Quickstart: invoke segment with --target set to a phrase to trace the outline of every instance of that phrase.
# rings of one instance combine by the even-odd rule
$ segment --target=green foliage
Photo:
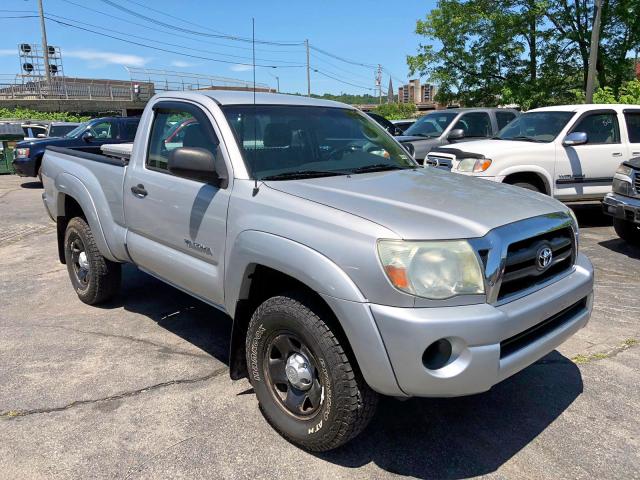
[[[436,8],[416,24],[416,33],[429,41],[420,45],[416,54],[406,57],[411,73],[427,77],[440,87],[436,99],[444,103],[457,102],[470,106],[508,104],[515,103],[526,109],[544,105],[575,102],[577,91],[585,89],[593,15],[593,2],[586,0],[439,0]],[[618,96],[625,81],[631,80],[633,76],[632,62],[627,58],[630,51],[640,44],[640,22],[637,14],[640,10],[640,0],[605,0],[603,4],[600,48],[597,61],[598,83],[601,87],[610,87],[611,92],[602,91]]]
[[[624,104],[631,104],[636,105],[640,104],[640,80],[635,80],[635,79],[624,83],[620,88],[618,95],[615,95],[613,89],[610,87],[598,88],[594,93],[594,103],[601,104],[619,103]]]
[[[367,94],[361,95],[356,95],[343,93],[336,95],[326,93],[322,95],[318,95],[312,94],[312,97],[321,99],[330,100],[336,101],[353,105],[362,104],[377,104],[379,101],[379,97]]]
[[[382,104],[378,106],[374,109],[375,113],[379,114],[390,120],[397,120],[409,118],[412,118],[415,114],[417,110],[415,104],[409,103],[391,103],[387,104]]]
[[[21,108],[12,109],[0,108],[0,118],[23,120],[41,120],[56,121],[83,122],[89,120],[91,117],[75,115],[67,112],[41,112],[33,110]]]

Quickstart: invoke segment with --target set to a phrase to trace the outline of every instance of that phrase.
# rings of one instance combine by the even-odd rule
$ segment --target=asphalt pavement
[[[264,421],[248,381],[230,381],[227,364],[231,320],[210,307],[128,265],[124,270],[122,294],[103,308],[81,304],[71,287],[65,266],[58,262],[54,226],[42,206],[40,183],[12,176],[0,176],[0,479],[77,478],[383,478],[399,476],[458,479],[480,476],[499,478],[640,478],[640,250],[620,241],[597,205],[575,207],[581,224],[581,249],[589,255],[596,269],[595,310],[589,325],[550,355],[483,394],[457,399],[384,399],[372,424],[362,435],[341,449],[323,454],[308,454],[285,441]]]

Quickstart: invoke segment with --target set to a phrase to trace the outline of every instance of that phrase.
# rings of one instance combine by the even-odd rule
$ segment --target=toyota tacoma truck
[[[617,234],[624,240],[631,244],[640,246],[640,157],[636,157],[621,164],[614,175],[612,193],[607,194],[602,203],[604,213],[613,217],[614,228]]]
[[[265,418],[288,440],[311,451],[329,450],[343,444],[363,430],[374,412],[379,394],[395,397],[453,397],[483,392],[546,355],[587,323],[592,309],[593,268],[580,250],[577,221],[566,206],[548,197],[521,189],[418,166],[405,149],[377,123],[351,106],[323,100],[266,93],[209,91],[158,94],[147,105],[130,151],[105,148],[109,156],[49,146],[43,159],[44,204],[57,225],[58,253],[80,300],[90,305],[107,301],[118,293],[122,264],[127,262],[217,308],[233,319],[229,366],[232,379],[249,378]]]
[[[514,185],[544,193],[564,202],[600,201],[611,191],[614,173],[622,160],[640,155],[640,105],[627,105],[590,104],[545,107],[531,110],[521,115],[502,129],[494,138],[435,148],[428,155],[425,163],[462,174]]]

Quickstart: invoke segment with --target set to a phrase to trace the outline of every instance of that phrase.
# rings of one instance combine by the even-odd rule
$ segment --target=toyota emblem
[[[547,246],[542,248],[538,250],[537,255],[537,266],[539,270],[544,270],[548,268],[552,261],[553,255],[551,248]]]

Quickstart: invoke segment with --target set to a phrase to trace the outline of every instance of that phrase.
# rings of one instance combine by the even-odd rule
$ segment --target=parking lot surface
[[[594,313],[588,326],[550,355],[486,393],[465,398],[441,399],[383,400],[370,427],[358,438],[337,451],[313,455],[294,447],[278,435],[263,419],[248,381],[231,382],[226,364],[231,320],[214,309],[130,266],[124,269],[122,294],[113,302],[97,309],[80,303],[71,287],[65,266],[58,262],[54,226],[42,206],[40,184],[13,176],[0,177],[0,478],[382,478],[400,476],[455,479],[482,476],[497,478],[640,478],[640,251],[619,240],[596,204],[575,207],[581,226],[581,248],[593,261],[597,277]]]

